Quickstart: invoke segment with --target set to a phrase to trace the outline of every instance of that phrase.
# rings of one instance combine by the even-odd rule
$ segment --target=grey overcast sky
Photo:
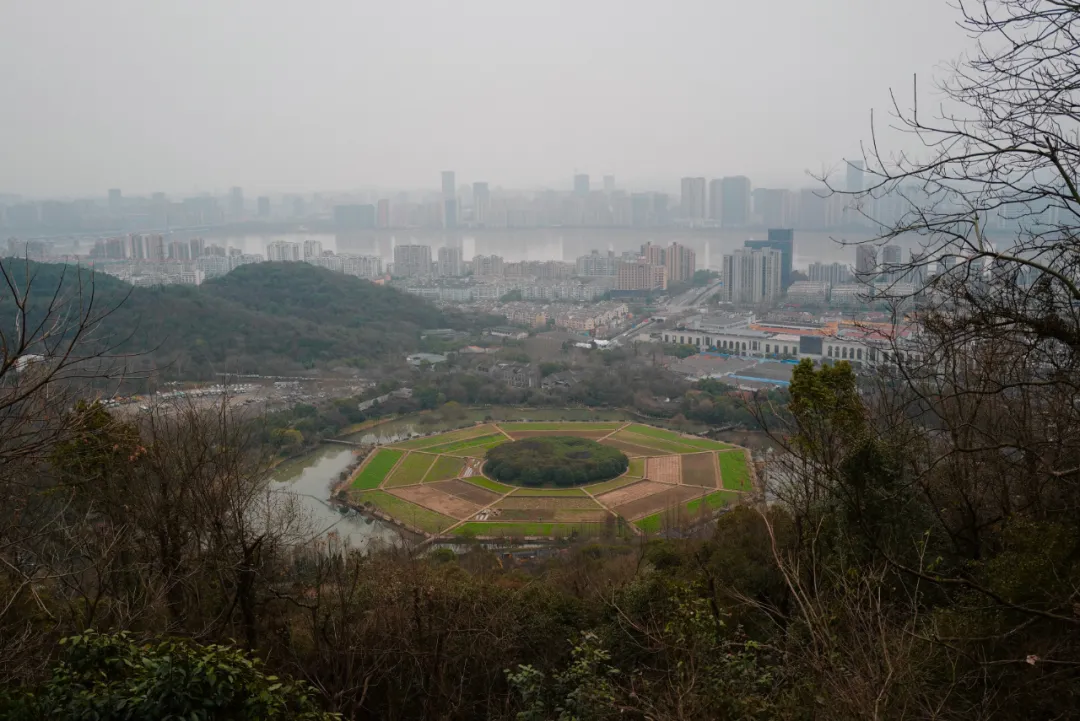
[[[486,180],[499,187],[568,187],[574,169],[597,176],[613,172],[622,186],[676,187],[680,175],[750,175],[756,185],[809,185],[804,173],[853,155],[868,134],[870,109],[887,110],[889,86],[908,91],[913,72],[925,79],[964,48],[964,37],[944,0],[365,0],[0,0],[0,191],[36,195],[99,195],[116,186],[128,194],[222,190],[235,183],[248,193],[437,186],[440,169],[456,169],[459,182]]]

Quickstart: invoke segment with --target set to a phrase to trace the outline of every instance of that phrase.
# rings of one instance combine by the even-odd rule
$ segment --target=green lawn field
[[[369,459],[353,482],[351,488],[359,490],[365,490],[377,488],[382,482],[390,471],[403,455],[404,451],[389,449],[379,449],[373,457]]]
[[[628,469],[625,475],[631,477],[640,478],[644,477],[646,464],[645,459],[640,457],[630,459]]]
[[[750,477],[744,451],[738,451],[722,452],[717,454],[719,463],[723,488],[729,490],[750,491],[751,487]]]
[[[433,455],[417,452],[410,452],[408,456],[396,467],[386,482],[386,487],[419,484],[438,457]]]
[[[429,533],[438,533],[453,525],[457,520],[414,504],[382,491],[367,491],[354,495],[353,501],[360,504],[370,504],[384,513],[409,525]]]

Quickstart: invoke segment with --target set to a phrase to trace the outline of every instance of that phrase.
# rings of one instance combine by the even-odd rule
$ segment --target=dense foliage
[[[629,461],[625,455],[616,449],[585,438],[556,436],[532,438],[503,444],[488,451],[484,471],[487,475],[504,482],[528,486],[548,486],[569,487],[613,478],[627,471]]]
[[[64,652],[47,682],[29,692],[23,689],[6,698],[0,697],[0,713],[11,721],[30,721],[38,719],[98,719],[102,721],[158,721],[162,719],[192,719],[203,721],[330,721],[341,717],[321,710],[310,686],[265,673],[261,663],[234,647],[196,644],[179,639],[140,645],[128,634],[107,635],[89,632],[60,640]]]

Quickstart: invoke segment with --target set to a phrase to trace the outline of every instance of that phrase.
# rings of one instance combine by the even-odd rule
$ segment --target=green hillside
[[[145,354],[133,361],[136,368],[163,367],[167,377],[208,377],[220,371],[284,374],[318,366],[346,364],[360,366],[417,348],[421,328],[464,327],[468,321],[460,316],[444,314],[425,300],[368,281],[300,263],[267,263],[244,266],[198,287],[182,286],[135,288],[115,278],[81,269],[83,298],[93,291],[97,310],[115,309],[100,325],[96,334],[99,342],[124,340],[123,351]],[[32,263],[28,266],[33,277],[30,320],[38,322],[59,284],[72,303],[79,293],[79,274],[73,266]],[[8,268],[22,287],[26,274],[22,263],[8,264]],[[0,287],[0,308],[10,307],[10,289]],[[0,316],[6,332],[14,326],[11,312]]]

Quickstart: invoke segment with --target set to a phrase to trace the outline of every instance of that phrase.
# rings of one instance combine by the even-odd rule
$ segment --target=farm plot
[[[462,477],[461,480],[467,483],[490,490],[497,493],[502,494],[508,493],[514,489],[514,487],[505,485],[487,478],[481,475],[475,475],[470,477]]]
[[[605,506],[610,508],[669,489],[669,485],[647,481],[638,482],[597,496],[596,500]]]
[[[671,484],[678,484],[681,480],[681,457],[676,455],[674,456],[666,456],[653,458],[649,458],[647,462],[647,478],[652,481]]]
[[[609,514],[606,510],[562,509],[502,509],[495,518],[501,521],[543,521],[603,523]]]
[[[511,495],[499,501],[494,507],[504,509],[582,509],[591,510],[600,508],[599,504],[588,496],[574,497],[537,497],[527,496],[523,497]]]
[[[439,456],[423,480],[425,482],[433,482],[442,480],[446,480],[459,477],[463,472],[465,465],[465,461],[460,458],[449,456]]]
[[[600,439],[610,434],[613,430],[589,430],[567,429],[568,430],[552,431],[533,430],[525,431],[506,431],[515,440],[520,440],[528,438],[542,437],[565,436],[580,437],[592,439]]]
[[[353,497],[353,501],[363,506],[368,506],[413,527],[429,533],[438,533],[453,525],[457,520],[444,515],[414,504],[383,491],[366,491],[357,494]]]
[[[445,444],[456,441],[492,434],[495,430],[491,424],[484,424],[463,429],[391,444],[396,448],[401,448],[414,450],[421,449],[428,449],[434,446]]]
[[[397,465],[383,486],[388,487],[394,487],[420,483],[438,457],[436,456],[418,452],[411,452]]]
[[[554,489],[538,488],[520,488],[512,493],[516,497],[525,496],[552,497],[580,497],[588,495],[580,488]]]
[[[656,449],[627,442],[618,439],[618,433],[616,436],[598,441],[603,445],[607,445],[616,448],[631,457],[654,456],[667,455],[669,452]]]
[[[390,489],[388,492],[398,497],[442,514],[458,518],[466,518],[474,514],[481,506],[445,492],[435,487],[435,484],[426,484]]]
[[[752,489],[745,451],[741,450],[717,453],[723,487],[728,490],[748,491]]]
[[[666,440],[702,450],[719,450],[733,448],[731,444],[706,439],[687,436],[671,431],[654,427],[637,424],[631,424],[626,430],[632,433],[646,436],[661,440]]]
[[[362,466],[360,471],[354,480],[351,487],[357,490],[367,490],[377,488],[405,453],[403,451],[388,449],[380,449]]]
[[[714,453],[708,452],[681,456],[682,472],[682,484],[687,485],[699,486],[713,489],[717,487],[717,471]]]
[[[633,484],[640,482],[641,478],[625,475],[612,480],[591,485],[587,487],[588,491],[594,496],[596,496]]]
[[[599,536],[609,531],[608,527],[602,523],[586,524],[556,523],[473,522],[463,524],[453,531],[454,535],[516,538],[533,537],[566,537],[574,535],[591,536]]]
[[[465,458],[483,458],[488,450],[509,441],[505,436],[500,435],[499,437],[459,449],[448,452],[449,455]]]
[[[461,480],[449,480],[430,484],[434,487],[444,492],[464,499],[480,506],[487,506],[499,498],[500,494]]]
[[[652,448],[670,454],[692,453],[700,450],[688,445],[673,441],[662,439],[658,439],[643,435],[633,433],[624,430],[616,433],[613,439],[647,448]]]
[[[610,432],[619,428],[625,424],[618,422],[511,422],[507,423],[498,423],[499,427],[508,433],[535,431],[605,431]]]
[[[665,490],[613,507],[614,511],[625,518],[632,520],[679,506],[686,501],[703,494],[701,487],[681,486],[662,486]]]
[[[645,475],[645,458],[635,458],[630,460],[628,469],[625,475],[627,476],[641,478]]]
[[[465,439],[460,439],[442,443],[425,448],[424,450],[431,453],[438,453],[451,454],[456,451],[488,443],[496,440],[505,441],[506,437],[500,433],[487,433],[487,434]]]

